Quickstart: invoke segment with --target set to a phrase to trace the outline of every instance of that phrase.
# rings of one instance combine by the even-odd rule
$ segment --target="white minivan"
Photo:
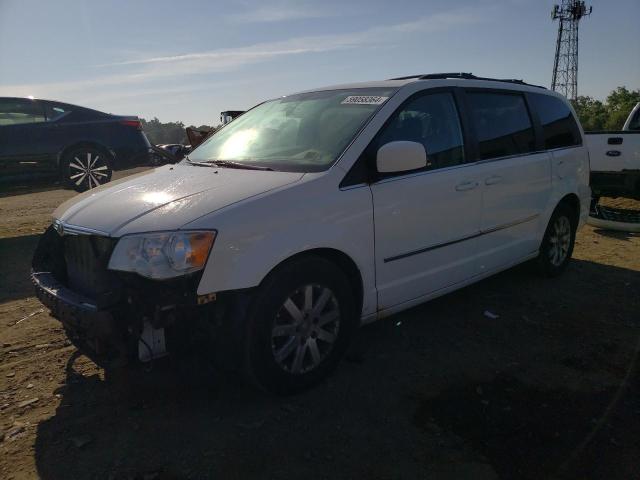
[[[32,277],[39,298],[63,324],[73,342],[96,362],[110,368],[202,346],[264,388],[281,393],[297,391],[316,383],[338,364],[358,326],[401,311],[528,260],[534,260],[547,276],[561,273],[571,257],[576,231],[587,218],[590,198],[588,153],[574,112],[565,97],[521,81],[480,78],[469,74],[433,74],[323,88],[264,101],[215,133],[180,163],[157,168],[78,195],[59,207],[34,256]]]

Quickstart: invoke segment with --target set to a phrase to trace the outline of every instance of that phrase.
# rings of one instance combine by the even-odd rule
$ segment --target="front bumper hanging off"
[[[65,244],[68,239],[49,228],[41,238],[34,256],[31,277],[38,298],[62,324],[69,338],[76,347],[99,365],[107,368],[122,366],[134,360],[148,361],[170,352],[192,351],[190,343],[195,337],[202,342],[215,333],[214,326],[221,323],[220,316],[224,309],[215,295],[199,296],[195,294],[199,278],[198,274],[163,282],[145,279],[135,274],[121,273],[107,271],[104,258],[84,260],[78,265],[91,265],[82,272],[85,283],[91,283],[95,279],[100,280],[101,294],[89,295],[78,292],[83,284],[73,283],[72,274],[77,275],[77,264],[73,269],[67,260],[70,256]],[[77,236],[72,242],[78,242]]]
[[[40,273],[32,272],[31,277],[38,299],[51,311],[51,315],[56,318],[62,323],[69,338],[77,348],[101,365],[117,366],[126,364],[129,357],[130,347],[122,330],[118,325],[112,313],[107,310],[99,310],[92,300],[70,290],[60,283],[51,273],[45,272]]]

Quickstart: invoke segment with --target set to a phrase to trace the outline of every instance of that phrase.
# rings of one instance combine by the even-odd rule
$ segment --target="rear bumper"
[[[590,175],[590,184],[592,191],[595,196],[623,197],[629,198],[640,199],[640,170],[624,170],[619,172],[602,172],[592,171]]]
[[[119,137],[122,141],[112,146],[112,151],[114,155],[114,167],[116,170],[139,166],[148,165],[152,159],[153,153],[153,148],[151,144],[143,131],[131,131],[127,128]]]
[[[125,169],[140,166],[145,166],[150,164],[153,156],[153,148],[150,146],[142,146],[139,148],[132,148],[128,147],[116,148],[113,150],[114,156],[114,169],[117,170]]]

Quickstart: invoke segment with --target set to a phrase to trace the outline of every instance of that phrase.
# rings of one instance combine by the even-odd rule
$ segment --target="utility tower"
[[[562,0],[560,5],[555,5],[552,11],[552,20],[559,20],[559,24],[551,88],[565,95],[569,99],[573,100],[577,99],[578,61],[578,32],[579,22],[583,17],[591,14],[592,7],[586,7],[584,1],[570,0]]]

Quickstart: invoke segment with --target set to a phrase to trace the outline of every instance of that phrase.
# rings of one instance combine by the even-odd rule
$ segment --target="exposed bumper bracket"
[[[114,367],[124,365],[128,359],[126,343],[116,320],[108,310],[100,310],[87,298],[65,287],[50,272],[32,272],[31,277],[38,298],[63,325],[70,339],[79,350],[100,365],[107,367]]]

